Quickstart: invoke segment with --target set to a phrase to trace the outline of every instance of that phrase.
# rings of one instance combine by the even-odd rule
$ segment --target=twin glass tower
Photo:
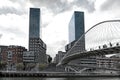
[[[40,9],[38,8],[30,8],[30,13],[29,17],[30,15],[29,24],[29,51],[33,51],[34,53],[35,58],[35,62],[42,63],[46,63],[47,59],[46,56],[47,58],[46,53],[46,45],[40,38]],[[75,11],[70,21],[69,26],[69,40],[70,46],[68,43],[67,48],[67,49],[71,48],[72,44],[73,43],[79,39],[84,33],[84,12]],[[80,41],[79,48],[80,51],[85,50],[85,38],[84,38]]]

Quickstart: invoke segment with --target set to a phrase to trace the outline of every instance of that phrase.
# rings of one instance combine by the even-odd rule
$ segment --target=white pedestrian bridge
[[[115,54],[120,53],[120,20],[106,20],[108,21],[104,21],[97,24],[92,27],[81,36],[74,44],[71,48],[66,54],[63,58],[59,63],[58,66],[60,65],[64,65],[67,64],[73,60],[74,60],[87,57],[97,55],[95,56],[100,55]],[[85,50],[81,51],[78,48],[79,44],[80,46],[80,40],[81,42],[84,37],[85,39]]]

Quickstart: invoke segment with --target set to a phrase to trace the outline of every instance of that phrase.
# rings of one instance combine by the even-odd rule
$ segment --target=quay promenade
[[[3,71],[1,72],[0,73],[0,77],[51,77],[49,78],[54,77],[120,77],[120,74],[114,73],[112,73],[110,74],[111,73],[107,74],[109,73],[81,73],[67,72],[37,72],[23,71],[16,71],[18,72],[13,71],[7,72],[8,71]]]

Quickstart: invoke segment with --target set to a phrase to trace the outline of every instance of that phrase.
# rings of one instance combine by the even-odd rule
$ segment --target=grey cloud
[[[67,41],[64,40],[58,43],[60,43],[59,46],[60,44],[59,50],[65,50],[65,46],[67,45]]]
[[[18,34],[20,36],[24,36],[24,32],[23,32],[17,28],[6,28],[5,30],[11,33]]]
[[[3,34],[0,34],[0,40],[2,38]]]
[[[47,9],[48,9],[54,13],[55,14],[66,11],[71,10],[74,5],[76,5],[76,6],[85,8],[88,12],[93,12],[95,10],[94,6],[94,2],[90,2],[90,0],[75,0],[72,2],[71,3],[67,0],[30,0],[30,2],[39,7],[43,7],[41,6],[47,7]]]
[[[43,6],[50,10],[51,11],[56,14],[57,13],[62,12],[67,6],[67,2],[68,1],[64,0],[66,2],[62,2],[61,0],[31,0],[29,1],[38,7],[42,7]]]
[[[63,41],[57,41],[56,44],[58,44],[62,46],[67,44],[67,41],[65,40],[61,40]]]
[[[14,40],[13,36],[12,38],[11,36],[10,40]]]
[[[62,41],[58,41],[53,44],[59,46],[58,49],[58,51],[64,50],[66,45],[67,45],[67,41],[65,40],[60,40]]]
[[[46,53],[51,54],[52,57],[59,52],[56,51],[64,51],[65,46],[67,43],[67,41],[63,40],[59,41],[57,41],[51,44],[47,44],[47,48],[48,46],[47,50],[48,52]]]
[[[13,14],[21,15],[25,13],[26,12],[24,12],[20,10],[18,10],[12,7],[3,7],[1,8],[0,9],[0,15],[3,14],[10,14],[8,13]]]
[[[10,14],[8,13],[13,14],[21,15],[27,13],[26,9],[25,11],[26,2],[28,1],[24,1],[24,2],[21,0],[7,0],[10,1],[14,4],[13,5],[15,4],[13,3],[17,3],[20,7],[18,8],[15,6],[2,6],[0,9],[0,14]]]
[[[94,12],[95,10],[95,2],[91,2],[87,0],[75,0],[74,3],[75,6],[76,4],[79,8],[79,6],[84,8],[87,9],[88,12]]]
[[[43,28],[47,27],[48,24],[49,26],[49,22],[45,22],[47,23],[43,23],[42,26]]]
[[[11,28],[1,27],[0,25],[0,30],[8,33],[12,33],[16,35],[21,37],[25,36],[25,33],[20,30],[17,28]]]
[[[9,0],[15,3],[16,2],[20,2],[22,0],[17,1],[19,0]]]
[[[56,53],[57,50],[55,46],[55,44],[47,44],[47,54],[51,55],[53,57],[57,52]]]
[[[120,0],[107,0],[106,2],[101,5],[101,10],[103,11],[107,10],[111,10],[112,7],[114,7],[114,9],[118,8],[119,9],[120,4]]]

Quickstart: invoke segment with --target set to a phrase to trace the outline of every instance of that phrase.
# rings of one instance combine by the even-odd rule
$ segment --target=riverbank
[[[70,73],[66,72],[26,72],[21,71],[17,72],[0,72],[0,77],[54,77],[52,78],[59,77],[120,77],[120,74],[113,74],[115,73],[110,74],[106,73],[108,74],[104,73],[83,73],[85,74],[81,73],[72,73],[68,72]]]

